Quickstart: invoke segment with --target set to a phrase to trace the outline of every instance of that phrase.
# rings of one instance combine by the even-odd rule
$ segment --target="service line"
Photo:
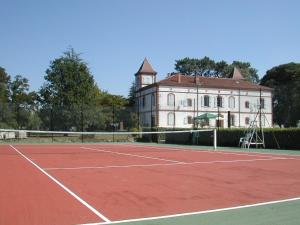
[[[112,151],[101,149],[95,148],[83,147],[79,147],[83,149],[96,151],[101,152],[109,153],[113,154],[129,156],[134,157],[149,159],[159,160],[168,162],[179,163],[185,163],[183,162],[174,160],[166,159],[158,157],[152,157],[141,155],[126,153],[124,153]]]
[[[276,158],[268,158],[260,159],[262,158],[255,159],[251,159],[231,160],[226,160],[210,161],[206,161],[186,162],[164,163],[162,164],[142,164],[122,165],[100,166],[90,167],[92,166],[80,167],[60,167],[44,168],[44,170],[77,170],[96,169],[105,169],[124,168],[144,167],[149,167],[168,166],[187,165],[209,164],[224,163],[233,163],[248,162],[265,161],[284,160],[289,160],[292,158],[282,158],[278,157]]]
[[[157,149],[163,150],[162,149],[174,151],[188,151],[200,153],[222,154],[235,155],[258,156],[256,157],[271,157],[269,156],[276,157],[280,156],[291,157],[296,157],[300,159],[300,155],[296,155],[280,153],[276,153],[258,152],[251,152],[241,151],[241,152],[229,150],[203,150],[201,149],[199,150],[195,148],[174,147],[168,146],[158,146],[160,147],[142,144],[127,144],[125,145],[134,147],[138,148],[141,147]]]

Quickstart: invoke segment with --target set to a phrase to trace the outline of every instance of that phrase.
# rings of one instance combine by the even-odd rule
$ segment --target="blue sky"
[[[23,75],[29,79],[31,90],[38,90],[44,81],[45,70],[49,67],[51,61],[58,57],[71,46],[76,50],[87,63],[99,87],[112,93],[127,96],[129,88],[136,72],[144,58],[147,57],[154,68],[158,73],[158,79],[163,79],[168,72],[174,71],[175,60],[187,57],[201,58],[207,55],[215,60],[224,60],[230,63],[234,60],[249,61],[253,67],[258,69],[260,77],[264,75],[266,71],[274,66],[292,61],[300,63],[300,0],[209,0],[205,1],[197,0],[50,0],[0,0],[1,13],[0,18],[0,66],[5,68],[9,74],[13,76],[19,74]]]

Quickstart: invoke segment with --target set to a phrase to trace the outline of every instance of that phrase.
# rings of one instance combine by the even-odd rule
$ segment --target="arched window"
[[[187,119],[188,124],[193,124],[193,120],[192,116],[188,116]]]
[[[171,94],[168,94],[167,101],[167,105],[170,106],[174,106],[175,104],[175,95],[173,93],[169,93]]]
[[[234,115],[230,115],[230,124],[231,126],[235,126],[235,116]]]
[[[207,95],[205,95],[204,98],[204,105],[205,107],[209,107],[210,105],[210,97]]]
[[[260,104],[262,109],[266,108],[265,107],[265,102],[264,98],[260,98]]]
[[[245,125],[249,125],[250,120],[249,117],[246,117],[245,120]]]
[[[167,124],[171,126],[174,126],[175,124],[175,117],[174,113],[170,112],[169,114],[168,112]]]
[[[142,107],[145,107],[146,103],[146,97],[144,95],[142,98]]]
[[[187,101],[187,106],[190,107],[192,106],[192,99],[188,98]]]
[[[245,104],[245,108],[247,108],[248,109],[250,105],[248,100],[247,102],[246,100]]]
[[[232,96],[230,96],[229,99],[229,108],[235,108],[235,98]]]
[[[155,94],[153,93],[152,92],[151,98],[152,106],[155,106],[156,102]]]
[[[261,126],[264,127],[265,127],[266,123],[265,124],[266,120],[265,116],[262,116],[261,119]]]
[[[218,95],[217,98],[217,107],[223,107],[223,100],[222,96]]]

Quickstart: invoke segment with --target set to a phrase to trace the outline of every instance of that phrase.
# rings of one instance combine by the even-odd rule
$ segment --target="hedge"
[[[300,150],[300,128],[264,128],[265,148],[278,149],[275,139],[275,137],[281,149],[289,149]],[[164,139],[166,143],[175,144],[187,144],[204,145],[213,146],[213,132],[208,131],[206,132],[199,132],[199,135],[197,137],[197,133],[179,133],[175,134],[155,135],[152,136],[152,141],[157,141],[157,139]],[[244,136],[246,129],[242,128],[220,128],[218,134],[218,146],[238,147],[240,138]],[[151,135],[143,135],[143,141],[149,141]],[[173,129],[169,129],[157,128],[159,129],[152,129],[156,131],[169,130]],[[149,131],[148,129],[143,131]]]
[[[264,128],[265,147],[270,148],[277,149],[278,147],[276,141],[276,139],[281,149],[291,149],[300,150],[300,128]],[[218,146],[238,147],[239,142],[240,138],[245,135],[245,129],[220,129],[218,133]],[[212,135],[208,135],[203,132],[203,136],[200,132],[198,143],[200,145],[212,145],[213,141]]]

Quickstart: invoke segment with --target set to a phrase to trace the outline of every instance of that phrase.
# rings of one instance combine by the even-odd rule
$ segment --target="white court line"
[[[101,213],[94,208],[80,197],[73,192],[59,181],[48,173],[38,165],[29,158],[26,156],[16,148],[14,146],[10,145],[11,148],[13,149],[29,162],[33,165],[45,175],[53,181],[58,185],[64,190],[68,193],[85,206],[100,218],[105,221],[107,222],[111,222],[110,220]]]
[[[229,152],[221,151],[217,151],[199,150],[201,151],[194,149],[179,148],[169,147],[159,147],[143,145],[135,145],[125,144],[127,145],[122,145],[125,146],[139,148],[139,149],[148,148],[161,150],[164,149],[164,150],[177,151],[191,152],[198,153],[208,153],[213,154],[230,155],[245,156],[260,157],[264,158],[268,157],[268,158],[272,155],[265,155],[267,156],[254,154],[241,153]],[[120,147],[117,145],[113,145],[111,146],[116,146]],[[274,157],[277,157],[275,154]]]
[[[129,144],[125,145],[128,146],[142,149],[143,148],[148,148],[162,150],[162,149],[166,150],[175,151],[183,151],[199,153],[206,153],[215,154],[232,155],[237,155],[248,156],[265,157],[269,157],[271,156],[267,156],[252,154],[245,153],[227,152],[219,150],[215,150],[211,151],[205,150],[189,149],[183,148],[165,147],[164,146],[160,147],[151,146],[143,145],[138,145],[140,146],[134,145],[127,145]]]
[[[140,155],[133,154],[127,153],[116,152],[102,149],[91,148],[87,147],[81,147],[79,148],[86,149],[96,151],[110,153],[112,154],[123,155],[135,157],[150,159],[159,160],[169,162],[178,163],[182,163],[184,162],[173,160],[160,158],[156,157],[152,157]]]
[[[60,167],[48,168],[44,168],[44,170],[75,170],[94,169],[102,169],[119,168],[123,168],[142,167],[146,167],[165,166],[182,165],[186,165],[205,164],[226,163],[231,163],[246,162],[265,161],[284,160],[291,159],[289,158],[272,158],[262,159],[258,158],[260,159],[251,159],[231,160],[211,161],[183,162],[174,163],[156,164],[143,164],[123,165],[108,166],[90,167]]]
[[[175,214],[163,216],[152,217],[148,217],[136,219],[120,220],[119,221],[107,222],[94,223],[80,224],[83,225],[95,225],[114,224],[118,223],[135,222],[153,220],[163,219],[179,217],[186,216],[195,215],[206,214],[210,213],[227,211],[247,208],[260,206],[269,205],[287,202],[296,201],[300,200],[300,196],[295,198],[286,199],[273,201],[264,202],[253,204],[243,205],[234,207],[222,208],[210,210],[201,211],[186,213]]]
[[[167,150],[176,151],[186,151],[198,153],[207,153],[214,154],[231,155],[239,155],[248,156],[265,157],[269,157],[271,156],[266,156],[251,154],[243,153],[227,152],[221,151],[217,151],[199,150],[182,148],[175,148],[161,147],[148,146],[144,145],[141,147],[147,147],[155,149],[159,149],[161,150],[163,148]]]
[[[163,149],[177,151],[189,151],[194,152],[201,153],[205,152],[213,154],[218,154],[241,155],[252,156],[263,157],[267,157],[271,156],[275,157],[280,156],[287,156],[300,158],[300,155],[296,155],[277,153],[269,153],[251,152],[239,152],[224,150],[200,150],[192,148],[184,148],[176,147],[160,146],[160,147],[144,145],[140,144],[141,145],[127,144],[125,145],[128,146],[135,147],[137,148],[142,147],[157,149]]]
[[[140,167],[147,167],[164,166],[177,165],[184,164],[179,162],[180,163],[173,163],[155,164],[140,164],[124,165],[106,166],[99,166],[91,167],[93,166],[81,167],[58,167],[48,168],[44,168],[44,170],[74,170],[91,169],[101,169],[118,168],[123,168]]]

